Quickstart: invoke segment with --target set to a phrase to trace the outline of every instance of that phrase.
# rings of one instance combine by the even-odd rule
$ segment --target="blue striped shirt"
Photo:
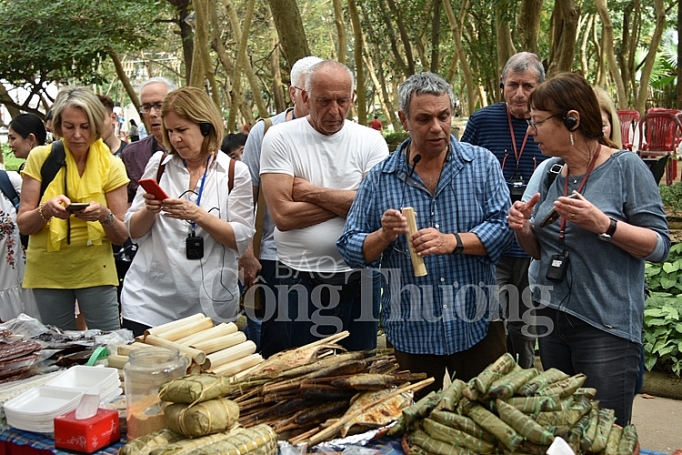
[[[523,184],[526,185],[538,165],[547,158],[540,151],[532,136],[528,136],[521,158],[517,163],[512,142],[512,136],[510,132],[506,103],[502,102],[478,110],[469,119],[461,141],[486,148],[492,152],[499,161],[501,167],[504,163],[503,172],[506,182],[511,182],[517,173],[523,178]],[[511,116],[517,152],[521,152],[528,125],[525,119],[521,119]],[[503,254],[506,256],[519,257],[528,257],[527,253],[522,249],[514,239],[511,249]]]
[[[514,236],[506,223],[510,202],[500,167],[495,157],[487,150],[458,142],[451,136],[451,150],[433,196],[415,172],[408,180],[408,166],[405,152],[409,139],[400,146],[397,151],[370,171],[361,184],[347,218],[343,233],[337,242],[341,255],[351,267],[380,268],[385,277],[382,299],[382,321],[389,341],[400,351],[416,354],[446,355],[467,350],[486,337],[490,318],[496,319],[500,312],[495,291],[495,264]],[[475,233],[486,249],[488,256],[454,255],[433,255],[423,258],[428,274],[423,277],[414,277],[406,236],[402,235],[385,250],[380,259],[370,263],[365,262],[362,250],[365,236],[381,228],[381,218],[386,209],[398,209],[402,206],[412,206],[417,214],[417,228],[434,227],[444,233]]]

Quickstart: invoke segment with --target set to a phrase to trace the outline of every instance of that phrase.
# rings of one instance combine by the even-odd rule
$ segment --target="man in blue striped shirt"
[[[471,116],[461,141],[488,148],[498,159],[513,201],[519,200],[530,178],[538,164],[546,158],[528,133],[528,126],[526,119],[530,117],[528,98],[538,85],[543,82],[545,75],[541,61],[534,53],[522,52],[514,55],[507,61],[503,70],[500,84],[505,101],[480,109]],[[514,240],[512,248],[504,253],[497,265],[496,273],[500,302],[504,308],[508,335],[507,346],[509,351],[523,368],[531,368],[535,357],[535,341],[532,328],[533,324],[531,295],[528,289],[528,269],[531,257]]]
[[[421,395],[441,388],[445,369],[465,381],[476,375],[506,351],[504,329],[501,321],[491,322],[499,316],[499,305],[495,291],[495,263],[512,242],[512,234],[505,219],[510,202],[507,189],[497,160],[487,149],[457,142],[450,133],[454,96],[449,83],[432,73],[412,75],[399,89],[401,123],[411,136],[391,156],[373,168],[363,180],[347,218],[343,233],[337,242],[341,255],[351,267],[381,268],[384,279],[382,301],[382,319],[388,341],[395,349],[400,367],[416,372],[425,372],[436,379],[431,387],[420,391]],[[415,277],[407,241],[423,259],[427,272],[427,276]],[[418,231],[408,239],[408,223],[400,207],[414,207]]]

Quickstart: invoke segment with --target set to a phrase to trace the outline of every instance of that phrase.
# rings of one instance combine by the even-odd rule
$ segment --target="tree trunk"
[[[255,0],[248,0],[246,11],[242,24],[243,30],[239,30],[239,19],[233,4],[230,0],[222,0],[231,23],[235,38],[239,47],[237,54],[237,62],[232,83],[232,99],[235,100],[235,86],[241,93],[241,73],[243,72],[249,82],[252,96],[260,117],[268,117],[268,110],[260,90],[260,85],[256,79],[251,66],[251,62],[246,58],[246,49],[249,39],[249,31],[251,28],[251,21],[255,4]],[[243,117],[249,125],[253,125],[254,121],[251,109],[241,109],[248,114]],[[243,103],[243,97],[240,92],[239,96]]]
[[[553,36],[551,36],[552,48],[554,52],[550,52],[552,59],[550,62],[548,72],[550,75],[565,71],[571,71],[574,55],[574,51],[577,35],[578,20],[580,16],[580,9],[574,0],[563,0],[555,2],[555,8],[553,12]]]
[[[467,90],[467,109],[466,111],[469,116],[474,113],[477,98],[476,91],[477,87],[473,77],[473,73],[468,62],[468,58],[463,48],[462,41],[462,35],[461,28],[459,24],[449,1],[444,1],[443,4],[449,23],[461,66],[464,79]],[[466,4],[463,4],[462,14],[464,14]]]
[[[385,0],[378,0],[379,6],[378,8],[381,14],[388,35],[387,37],[389,41],[393,55],[394,61],[406,78],[411,75],[408,66],[405,62],[398,48],[398,40],[389,15]]]
[[[602,23],[602,33],[603,53],[608,61],[610,74],[616,85],[617,93],[617,97],[616,104],[619,109],[626,109],[628,105],[623,78],[619,69],[613,45],[614,38],[613,31],[613,26],[607,4],[607,0],[596,0],[596,7]],[[603,57],[600,61],[604,61]]]
[[[355,0],[348,0],[348,8],[353,28],[354,40],[354,55],[356,74],[356,86],[357,100],[356,104],[358,112],[358,124],[367,125],[367,115],[366,86],[364,73],[363,56],[363,37],[361,23],[357,5]]]
[[[433,17],[432,22],[431,45],[431,50],[430,71],[434,73],[439,73],[439,54],[440,34],[441,0],[433,0]]]
[[[193,39],[193,31],[191,25],[185,20],[189,15],[189,8],[192,0],[168,0],[170,4],[174,7],[178,16],[177,23],[180,29],[180,35],[182,46],[185,68],[185,83],[189,85],[191,71],[193,63],[194,48]]]
[[[582,74],[588,74],[587,48],[587,44],[590,40],[591,33],[594,19],[594,15],[588,14],[586,18],[586,25],[582,34],[580,48],[579,58]],[[600,69],[603,65],[602,59],[597,57],[597,77],[599,77]],[[599,49],[599,43],[594,43],[597,50],[596,53],[600,57],[602,54]]]
[[[387,0],[390,11],[395,17],[404,50],[407,63],[408,77],[415,73],[415,66],[412,52],[410,39],[400,13],[400,10],[396,7],[395,0]]]
[[[16,103],[11,97],[8,93],[4,85],[5,84],[0,84],[0,103],[4,105],[8,112],[11,118],[14,118],[22,113],[21,109],[17,105]],[[44,118],[44,113],[41,117]]]
[[[656,58],[657,51],[660,44],[662,35],[665,28],[665,6],[663,0],[654,0],[654,4],[656,17],[654,31],[652,35],[647,56],[645,57],[644,64],[641,69],[639,85],[635,105],[635,109],[642,113],[646,111],[646,102],[649,89],[649,81]]]
[[[282,50],[287,60],[288,66],[292,66],[296,61],[303,57],[311,55],[301,17],[296,0],[269,0],[270,7],[277,32],[282,46]]]
[[[375,87],[376,94],[379,99],[382,109],[388,121],[392,123],[395,129],[392,117],[396,117],[392,114],[394,110],[392,103],[386,91],[385,85],[378,79],[376,70],[373,64],[370,52],[367,44],[365,41],[363,44],[365,51],[365,56],[364,61],[367,67],[369,75]],[[379,72],[383,74],[383,71]]]
[[[347,60],[345,58],[346,54],[346,35],[344,17],[342,5],[340,0],[333,0],[335,23],[337,32],[338,46],[338,52],[337,61],[345,65]]]
[[[505,18],[506,14],[506,3],[496,2],[495,11],[496,36],[497,38],[497,58],[498,74],[501,74],[505,64],[510,57],[515,53],[515,51],[511,35],[511,30],[509,24]]]
[[[107,51],[108,54],[111,58],[115,68],[116,73],[131,101],[135,107],[136,110],[139,110],[140,102],[138,98],[137,94],[124,70],[123,66],[119,57],[116,51],[112,48],[108,48]]]
[[[538,53],[538,41],[543,0],[522,0],[517,23],[517,29],[522,50],[529,52]]]
[[[234,65],[221,40],[217,15],[211,16],[212,32],[211,47],[215,52],[221,65],[224,69],[227,75],[233,74],[234,70]],[[231,109],[231,100],[229,87],[230,83],[229,78],[225,84],[225,98],[227,101],[228,109]]]
[[[203,88],[205,79],[205,62],[209,60],[202,55],[205,53],[204,45],[208,40],[208,0],[194,0],[193,4],[195,13],[194,44],[194,52],[192,58],[192,65],[190,74],[189,85],[193,87]]]
[[[280,52],[279,45],[276,34],[274,31],[274,23],[272,28],[273,32],[272,40],[273,48],[270,59],[271,71],[273,84],[272,93],[275,112],[281,112],[285,110],[287,105],[284,94],[285,90],[284,86],[282,83],[282,75],[280,67]]]

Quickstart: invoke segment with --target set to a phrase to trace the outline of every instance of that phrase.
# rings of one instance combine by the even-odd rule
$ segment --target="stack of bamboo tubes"
[[[110,367],[122,369],[127,362],[129,354],[134,350],[155,347],[162,347],[176,349],[183,355],[191,359],[187,373],[199,373],[208,372],[227,376],[231,376],[254,367],[264,360],[261,355],[256,353],[256,346],[254,342],[247,339],[243,332],[239,331],[234,323],[222,323],[215,326],[211,318],[201,314],[198,314],[149,329],[132,344],[119,346],[116,354],[109,355],[108,362]]]

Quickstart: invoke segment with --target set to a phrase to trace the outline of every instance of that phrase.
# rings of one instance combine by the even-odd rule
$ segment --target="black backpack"
[[[55,177],[58,172],[65,164],[65,153],[64,146],[61,140],[57,140],[52,143],[51,151],[41,168],[41,188],[39,200],[41,199],[49,185]]]

